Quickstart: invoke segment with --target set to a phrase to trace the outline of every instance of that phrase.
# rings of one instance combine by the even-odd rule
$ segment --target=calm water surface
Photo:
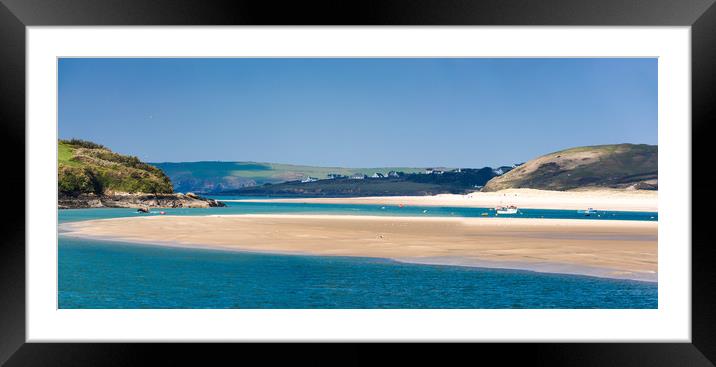
[[[407,264],[382,259],[343,257],[295,256],[162,247],[80,239],[59,235],[59,308],[657,308],[657,283],[511,270]],[[166,209],[167,214],[183,215],[266,213],[444,216],[479,217],[484,211],[494,216],[488,209],[437,207],[396,207],[373,205],[298,204],[293,203],[228,203],[230,207],[199,209]],[[59,222],[133,216],[140,215],[129,209],[78,209],[59,211]],[[657,213],[600,212],[587,219],[658,220]],[[520,217],[585,218],[575,211],[526,209]]]
[[[282,213],[287,214],[337,214],[360,215],[450,217],[493,217],[498,216],[493,208],[444,207],[424,206],[412,206],[352,204],[281,203],[261,202],[226,202],[227,207],[217,208],[194,208],[162,209],[167,215],[262,214]],[[627,220],[658,221],[658,212],[648,212],[602,211],[587,216],[575,210],[520,209],[519,214],[513,215],[502,215],[498,217],[566,219],[613,220]],[[59,212],[59,222],[120,217],[159,215],[160,209],[153,209],[151,214],[140,214],[133,210],[121,208],[103,208],[99,209],[77,209],[63,210]],[[220,200],[226,197],[214,197]]]

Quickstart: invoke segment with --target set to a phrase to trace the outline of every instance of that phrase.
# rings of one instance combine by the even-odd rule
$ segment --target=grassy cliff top
[[[636,144],[617,144],[593,146],[577,147],[550,153],[529,161],[504,175],[494,178],[487,183],[482,191],[495,191],[512,188],[526,188],[550,190],[565,190],[599,188],[621,188],[656,189],[658,177],[658,147],[654,145]]]
[[[67,194],[93,193],[98,194],[125,193],[173,193],[173,188],[169,179],[160,169],[140,161],[137,157],[118,154],[101,145],[82,140],[74,139],[70,140],[58,140],[58,188],[60,193]]]

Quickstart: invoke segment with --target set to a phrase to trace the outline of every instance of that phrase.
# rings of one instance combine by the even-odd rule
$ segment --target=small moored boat
[[[589,215],[595,214],[598,212],[592,208],[588,208],[587,210],[578,210],[578,213],[583,214],[586,216],[591,216]]]
[[[511,205],[506,207],[504,206],[495,208],[497,214],[517,214],[518,212],[518,208],[515,206]]]

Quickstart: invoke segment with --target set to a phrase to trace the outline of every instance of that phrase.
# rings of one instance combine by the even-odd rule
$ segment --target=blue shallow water
[[[59,235],[59,308],[658,308],[657,283],[510,270],[407,264],[382,259],[279,255],[160,247],[80,239]],[[434,215],[479,216],[481,209],[459,208],[426,208],[410,207],[385,209],[371,205],[229,203],[228,208],[188,209],[166,209],[168,215],[192,215],[255,213],[344,213],[363,215]],[[139,215],[128,209],[81,209],[59,211],[59,223],[74,221]],[[615,219],[640,220],[655,220],[656,213],[636,213],[608,212]],[[545,215],[551,218],[584,217],[573,211],[547,211],[535,210],[526,215]]]
[[[651,283],[508,270],[404,264],[387,260],[363,258],[277,255],[174,248],[90,241],[63,237],[59,250],[59,308],[359,308],[657,308],[657,286]]]
[[[217,208],[194,208],[160,209],[168,215],[203,215],[222,214],[226,215],[237,214],[269,214],[273,213],[296,214],[338,214],[361,215],[455,217],[483,217],[483,212],[489,217],[498,216],[493,208],[442,207],[420,206],[407,206],[338,204],[288,203],[242,202],[226,202],[227,207]],[[511,215],[499,215],[499,217],[565,219],[616,220],[627,220],[658,221],[658,212],[648,212],[598,211],[594,214],[587,216],[574,210],[520,209],[519,214]],[[78,209],[60,210],[59,215],[59,222],[134,216],[159,215],[159,209],[153,209],[151,214],[138,214],[135,210],[119,208],[103,208],[101,209]]]

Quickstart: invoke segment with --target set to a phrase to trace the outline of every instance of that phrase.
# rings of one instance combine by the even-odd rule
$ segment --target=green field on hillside
[[[333,197],[380,196],[390,196],[415,195],[420,196],[450,193],[455,194],[461,194],[476,191],[489,180],[497,175],[493,169],[489,167],[478,169],[462,169],[458,171],[448,171],[437,174],[405,173],[392,177],[363,178],[357,179],[348,178],[326,179],[309,182],[293,181],[276,184],[267,184],[223,192],[229,195],[286,197],[288,196]],[[500,167],[508,171],[511,167]]]
[[[596,188],[620,188],[649,189],[654,190],[658,188],[658,146],[642,144],[614,144],[571,148],[547,154],[529,161],[506,174],[492,179],[485,187],[483,191],[495,191],[512,188],[527,188],[551,190],[566,190]]]
[[[249,186],[258,186],[268,183],[272,184],[303,179],[309,177],[320,179],[328,178],[328,174],[336,174],[346,176],[357,174],[372,176],[375,172],[386,175],[391,171],[410,173],[424,172],[425,168],[409,167],[346,168],[340,167],[322,167],[299,165],[253,162],[215,162],[205,161],[203,162],[151,163],[162,170],[171,178],[176,192],[217,192],[237,189]]]
[[[172,185],[168,177],[160,170],[153,166],[147,164],[132,156],[126,156],[115,153],[103,146],[82,140],[59,140],[58,145],[58,188],[60,193],[73,195],[85,193],[101,194],[122,192],[131,193],[173,193]]]

